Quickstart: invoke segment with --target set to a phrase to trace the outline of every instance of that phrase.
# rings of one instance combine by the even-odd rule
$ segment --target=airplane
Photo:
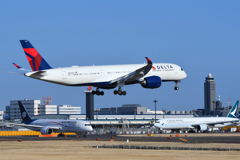
[[[222,117],[223,112],[221,112],[218,116],[218,117]]]
[[[92,94],[100,95],[104,95],[104,92],[99,89],[112,89],[118,87],[118,90],[114,90],[114,95],[126,95],[126,91],[122,91],[122,88],[124,85],[141,84],[143,88],[151,88],[149,89],[159,88],[163,82],[173,81],[176,83],[174,89],[179,90],[178,83],[187,77],[187,75],[183,69],[179,66],[175,64],[167,63],[152,63],[150,59],[146,57],[147,61],[147,64],[140,64],[118,65],[86,66],[75,66],[63,68],[52,68],[45,60],[37,51],[28,40],[19,40],[22,46],[31,67],[32,72],[28,72],[24,73],[25,76],[40,80],[62,85],[71,86],[91,86],[96,87],[96,90],[92,90]],[[13,64],[18,68],[17,65]]]
[[[192,130],[197,130],[197,132],[209,131],[207,130],[210,128],[218,128],[228,126],[235,125],[235,126],[239,124],[239,117],[237,117],[237,111],[239,103],[239,101],[238,99],[228,114],[227,117],[203,117],[183,118],[165,118],[157,120],[153,125],[161,130],[185,130],[186,133],[189,130],[194,131]]]
[[[237,115],[235,116],[240,119],[240,110]]]
[[[31,130],[38,131],[43,135],[50,135],[54,132],[60,132],[60,134],[57,136],[62,136],[65,135],[61,133],[65,132],[74,132],[79,135],[83,135],[85,137],[87,132],[89,132],[93,131],[93,129],[89,122],[81,120],[73,120],[53,119],[32,119],[28,113],[26,109],[23,105],[21,101],[18,101],[19,106],[21,114],[22,120],[22,122],[20,123],[1,123],[1,126],[5,125],[16,126],[21,126],[27,128]]]

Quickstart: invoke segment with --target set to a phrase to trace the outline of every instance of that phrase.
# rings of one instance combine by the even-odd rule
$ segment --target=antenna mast
[[[51,97],[47,97],[47,98],[46,100],[43,96],[42,100],[44,103],[44,105],[50,105],[52,101],[52,95]]]
[[[230,99],[229,97],[228,104],[228,109],[230,105]]]

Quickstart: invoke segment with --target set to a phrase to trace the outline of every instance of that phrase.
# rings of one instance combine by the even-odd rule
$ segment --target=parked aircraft
[[[186,130],[184,131],[192,130],[196,130],[199,132],[206,131],[210,128],[217,128],[234,125],[238,125],[239,123],[239,118],[235,115],[237,115],[237,112],[239,101],[238,99],[228,114],[227,117],[203,117],[183,118],[165,118],[157,120],[154,124],[155,127],[160,128],[160,130]]]
[[[178,90],[178,83],[187,77],[187,75],[181,67],[175,64],[167,63],[152,63],[150,59],[146,57],[148,63],[146,64],[113,65],[93,66],[75,66],[63,68],[52,68],[37,51],[31,44],[28,40],[20,40],[22,46],[30,65],[33,71],[24,73],[25,76],[45,81],[62,85],[73,86],[91,86],[96,87],[96,90],[91,93],[98,95],[104,95],[104,92],[99,89],[112,89],[118,87],[118,90],[114,90],[114,94],[122,95],[126,95],[126,91],[122,91],[122,87],[125,85],[137,84],[137,83],[141,84],[143,88],[159,88],[163,82],[174,81],[176,84],[174,88],[176,90]],[[19,65],[14,64],[18,69]]]
[[[26,109],[23,105],[21,101],[18,101],[22,119],[22,122],[20,123],[1,123],[1,127],[3,125],[18,126],[22,126],[31,130],[38,131],[39,131],[44,135],[50,135],[54,132],[60,132],[59,136],[63,136],[62,132],[74,132],[78,134],[83,134],[85,137],[87,132],[91,132],[93,129],[89,122],[81,120],[75,120],[47,119],[32,119],[28,113]]]

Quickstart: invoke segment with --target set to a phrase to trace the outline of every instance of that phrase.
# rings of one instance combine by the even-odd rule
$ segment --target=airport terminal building
[[[9,120],[20,120],[21,118],[18,102],[19,101],[21,101],[32,118],[33,117],[39,115],[49,115],[68,114],[81,114],[81,107],[73,107],[70,105],[63,105],[59,106],[55,105],[41,105],[41,100],[31,100],[26,99],[22,100],[11,100],[10,102],[10,106],[6,106],[6,114],[9,115]]]

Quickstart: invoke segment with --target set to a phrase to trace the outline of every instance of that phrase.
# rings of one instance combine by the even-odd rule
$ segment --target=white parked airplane
[[[44,135],[50,135],[54,132],[60,132],[59,136],[63,135],[62,132],[74,132],[77,134],[82,134],[86,137],[86,133],[89,132],[93,131],[93,129],[89,122],[81,120],[71,120],[51,119],[32,119],[23,105],[21,101],[17,102],[19,103],[20,113],[21,111],[22,122],[20,123],[1,123],[1,126],[5,125],[16,126],[22,126],[31,130],[38,131],[39,131]]]
[[[186,130],[184,131],[193,130],[195,129],[199,132],[206,131],[210,128],[217,128],[234,125],[238,125],[239,123],[239,118],[236,117],[239,101],[238,99],[227,116],[228,117],[203,117],[183,118],[165,118],[157,120],[154,124],[155,127],[160,128],[160,130]]]
[[[126,91],[122,91],[122,87],[125,85],[129,85],[139,83],[145,88],[159,88],[162,82],[173,81],[176,83],[174,90],[178,90],[178,83],[187,77],[186,73],[185,73],[181,67],[175,64],[165,63],[156,63],[152,64],[151,60],[146,57],[148,63],[146,64],[115,65],[95,66],[75,66],[63,68],[53,68],[48,64],[31,44],[28,40],[20,40],[22,46],[28,60],[32,69],[32,72],[28,72],[24,74],[25,76],[45,81],[63,85],[72,86],[92,86],[98,88],[91,93],[99,95],[104,95],[104,92],[99,89],[112,89],[118,87],[118,90],[114,90],[114,94],[126,95]],[[17,68],[23,70],[22,68],[15,64],[14,64]]]

